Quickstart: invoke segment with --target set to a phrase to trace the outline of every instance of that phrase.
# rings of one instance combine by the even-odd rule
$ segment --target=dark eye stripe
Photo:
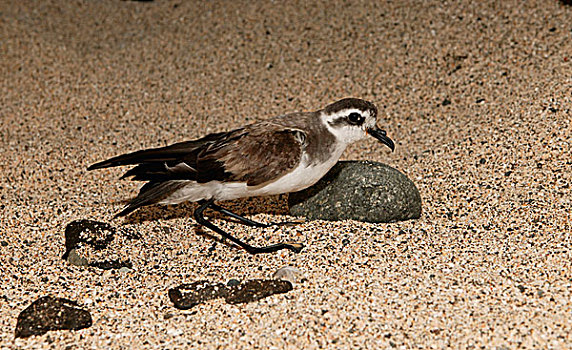
[[[361,125],[365,122],[365,118],[361,117],[361,120],[357,122],[351,122],[348,117],[349,116],[342,116],[340,117],[330,121],[328,121],[328,123],[331,127],[338,128],[350,125],[357,125],[357,126]]]
[[[346,117],[340,117],[333,120],[327,122],[331,127],[338,128],[348,124]]]

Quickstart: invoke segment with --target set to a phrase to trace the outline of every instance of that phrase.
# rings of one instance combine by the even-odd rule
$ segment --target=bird
[[[205,209],[210,209],[231,217],[246,225],[263,228],[273,225],[253,221],[220,206],[216,202],[256,196],[274,195],[299,191],[311,186],[320,180],[338,161],[348,145],[371,136],[387,146],[394,152],[395,144],[386,132],[377,126],[378,108],[371,102],[357,98],[344,98],[316,111],[291,113],[273,117],[228,131],[209,134],[201,138],[177,143],[163,147],[146,149],[120,155],[91,165],[88,170],[130,165],[134,167],[124,173],[121,179],[130,178],[135,181],[146,181],[138,193],[115,217],[125,216],[142,207],[155,204],[177,204],[188,201],[199,203],[192,215],[197,223],[208,228],[233,242],[251,254],[268,253],[286,249],[299,253],[304,247],[303,243],[292,242],[278,243],[257,247],[242,241],[215,225],[204,216]]]

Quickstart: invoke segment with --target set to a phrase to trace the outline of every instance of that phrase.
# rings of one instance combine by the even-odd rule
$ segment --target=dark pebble
[[[65,232],[65,243],[66,251],[62,257],[66,260],[71,250],[75,248],[80,244],[85,244],[95,249],[103,249],[114,239],[115,229],[110,225],[106,223],[90,220],[76,220],[67,225]]]
[[[230,279],[227,283],[226,285],[229,287],[233,287],[239,285],[240,283],[240,281],[236,279]]]
[[[227,303],[234,304],[245,303],[259,300],[274,294],[285,293],[293,289],[292,285],[289,281],[275,280],[250,280],[228,287],[221,283],[212,283],[208,281],[200,281],[189,284],[184,284],[169,290],[168,294],[175,307],[183,310],[191,308],[201,303],[218,298],[224,298]]]
[[[272,295],[277,294],[285,293],[293,289],[291,282],[283,280],[249,280],[237,286],[230,288],[230,292],[225,298],[227,303],[234,304],[245,303],[259,300]]]
[[[41,335],[53,330],[77,330],[90,327],[92,324],[92,319],[89,311],[80,308],[76,302],[62,298],[55,298],[50,296],[46,296],[38,299],[20,313],[17,320],[15,335],[18,338],[24,338],[35,335]]]
[[[212,283],[208,281],[199,281],[189,284],[184,284],[169,290],[168,293],[170,300],[174,303],[176,308],[186,310],[184,309],[189,309],[199,304],[209,300],[225,297],[228,293],[228,289],[223,283]]]
[[[100,251],[106,249],[114,239],[116,233],[116,229],[108,223],[89,220],[76,220],[67,225],[65,232],[65,243],[66,251],[62,258],[68,261],[70,264],[78,266],[88,266],[106,270],[126,268],[132,269],[132,263],[129,261],[114,260],[90,261],[79,254],[80,248],[83,248],[94,251]],[[128,231],[125,237],[132,238],[136,238],[137,233]]]

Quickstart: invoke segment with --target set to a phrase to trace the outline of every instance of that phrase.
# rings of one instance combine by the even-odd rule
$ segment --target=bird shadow
[[[287,202],[288,198],[287,194],[262,197],[253,197],[229,201],[220,202],[219,205],[231,211],[243,216],[259,214],[282,215],[289,215]],[[195,210],[199,205],[196,203],[186,202],[178,205],[153,205],[141,208],[125,217],[124,224],[139,224],[149,221],[177,219],[178,218],[192,218]],[[237,221],[212,210],[206,212],[211,219],[220,219],[231,222],[237,222]]]

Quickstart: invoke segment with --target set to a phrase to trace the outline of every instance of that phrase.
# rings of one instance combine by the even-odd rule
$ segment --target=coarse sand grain
[[[462,348],[467,349],[572,348],[572,191],[572,7],[559,0],[503,1],[181,1],[37,1],[0,1],[0,348],[40,349],[45,348],[292,348]],[[291,240],[307,245],[299,255],[286,251],[256,257],[221,243],[192,221],[193,204],[143,209],[124,221],[111,219],[127,199],[137,194],[139,183],[117,180],[124,169],[86,172],[87,165],[120,153],[182,141],[289,112],[317,109],[348,95],[370,100],[380,107],[379,125],[397,142],[394,154],[371,139],[349,147],[343,159],[380,161],[400,170],[415,182],[424,201],[421,219],[389,224],[312,221],[293,227],[254,229],[216,218],[215,223],[254,244]],[[168,289],[198,280],[216,281],[268,279],[283,265],[298,268],[306,277],[289,292],[246,304],[232,305],[218,299],[181,312],[168,298]],[[123,239],[122,252],[133,265],[131,269],[107,270],[69,265],[63,258],[65,225],[79,219],[105,221],[124,232],[137,232],[139,239]],[[93,326],[79,331],[56,331],[24,339],[13,339],[18,314],[35,300],[47,295],[73,300],[91,313]],[[225,203],[233,210],[262,221],[289,220],[286,195]]]

